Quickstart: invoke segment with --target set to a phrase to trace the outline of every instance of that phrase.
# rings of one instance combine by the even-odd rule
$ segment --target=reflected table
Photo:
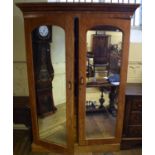
[[[98,80],[90,82],[87,82],[86,86],[87,88],[96,87],[100,90],[101,94],[99,101],[100,105],[99,108],[95,108],[95,105],[93,103],[86,106],[86,113],[99,112],[107,112],[107,111],[112,114],[111,115],[115,117],[117,113],[117,100],[118,92],[119,82],[115,83],[111,83],[106,80],[102,79],[104,80]],[[105,100],[104,97],[104,92],[108,92],[107,91],[109,92],[109,104],[107,108],[104,105]],[[87,102],[88,104],[88,101]]]

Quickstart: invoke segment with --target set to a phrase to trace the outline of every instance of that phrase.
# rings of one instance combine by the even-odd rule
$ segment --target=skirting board
[[[25,126],[27,125],[23,124],[13,124],[13,129],[16,130],[29,130],[29,128]]]

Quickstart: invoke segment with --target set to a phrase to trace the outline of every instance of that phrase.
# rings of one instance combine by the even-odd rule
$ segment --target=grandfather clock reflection
[[[54,77],[54,72],[53,67],[51,62],[50,49],[50,40],[46,38],[41,39],[41,36],[38,40],[36,34],[39,38],[39,34],[37,32],[40,30],[35,29],[33,33],[33,38],[36,38],[34,39],[33,40],[33,49],[34,67],[35,72],[36,90],[37,109],[38,116],[43,117],[47,116],[54,113],[57,109],[54,104],[52,89],[52,81]],[[50,33],[50,31],[47,32]]]

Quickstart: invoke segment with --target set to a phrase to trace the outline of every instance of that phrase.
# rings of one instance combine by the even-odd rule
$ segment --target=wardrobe
[[[16,5],[21,9],[24,18],[25,36],[29,91],[33,138],[32,151],[49,151],[64,154],[78,154],[86,152],[94,152],[115,151],[120,149],[120,145],[123,125],[125,101],[125,90],[127,75],[128,59],[131,18],[139,4],[122,4],[88,3],[17,3]],[[98,47],[93,42],[94,35],[99,37],[102,46],[102,39],[107,38],[104,46]],[[95,63],[95,53],[95,48],[98,53],[99,64]],[[103,52],[107,54],[105,58]]]

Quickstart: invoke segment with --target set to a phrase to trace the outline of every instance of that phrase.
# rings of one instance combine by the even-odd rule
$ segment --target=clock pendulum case
[[[54,77],[54,70],[51,61],[50,48],[50,44],[52,40],[51,33],[52,33],[52,29],[51,26],[42,25],[35,29],[34,30],[32,34],[33,46],[33,57],[34,63],[35,77],[35,81],[37,104],[37,112],[38,116],[43,117],[54,113],[57,109],[54,104],[52,89],[52,81]]]

